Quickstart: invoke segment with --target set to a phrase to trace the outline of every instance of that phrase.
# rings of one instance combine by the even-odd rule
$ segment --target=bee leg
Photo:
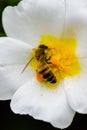
[[[48,57],[50,58],[44,58],[46,59],[46,63],[49,64],[51,64],[50,60],[51,58],[51,56]]]
[[[48,64],[53,64],[49,61],[45,62]]]

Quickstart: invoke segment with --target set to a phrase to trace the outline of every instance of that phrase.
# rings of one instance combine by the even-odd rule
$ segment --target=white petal
[[[9,38],[0,38],[0,98],[1,100],[10,99],[15,91],[20,87],[30,79],[28,78],[32,78],[33,77],[33,73],[31,69],[28,67],[24,73],[21,73],[25,65],[26,64],[29,57],[29,55],[28,55],[31,50],[30,46],[22,42]]]
[[[12,39],[13,38],[2,37],[4,38],[0,38],[0,65],[6,65],[11,64],[9,65],[16,64],[26,64],[28,62],[30,54],[31,54],[32,48],[31,50],[32,47],[28,44],[25,43],[18,40]]]
[[[82,71],[80,75],[73,78],[67,78],[65,81],[65,86],[64,84],[65,88],[65,90],[67,97],[67,101],[68,99],[69,103],[74,110],[80,113],[87,113],[87,59],[83,58],[81,58],[80,61],[82,69]]]
[[[13,66],[8,66],[0,67],[0,100],[7,100],[12,98],[10,97],[12,97],[16,90],[28,81],[34,77],[32,70],[28,67],[26,71],[23,73],[21,73],[25,65],[11,65]]]
[[[81,75],[77,76],[73,78],[67,78],[65,81],[65,90],[69,103],[74,110],[81,113],[87,113],[87,82],[87,1],[85,0],[67,0],[67,5],[66,22],[66,36],[72,36],[76,38],[77,40],[77,48],[76,53],[79,58],[80,63],[82,68],[82,72]]]
[[[67,0],[66,3],[66,11],[65,26],[65,31],[64,35],[67,37],[74,37],[77,41],[77,45],[78,43],[77,48],[78,46],[77,50],[77,54],[82,57],[83,57],[86,52],[87,54],[87,1],[85,0]]]
[[[71,123],[74,115],[75,113],[69,106],[67,102],[65,94],[61,84],[58,89],[51,89],[44,87],[46,86],[42,86],[34,79],[32,79],[32,80],[20,88],[19,89],[14,95],[11,102],[11,106],[12,110],[16,113],[24,114],[28,114],[32,116],[36,119],[37,119],[49,122],[55,127],[62,128],[68,127]]]
[[[38,41],[38,40],[42,34],[52,34],[58,36],[60,36],[63,29],[64,17],[65,13],[64,0],[30,0],[23,0],[25,1],[21,1],[18,6],[12,7],[8,7],[4,10],[3,15],[3,25],[6,32],[8,36],[10,36],[24,41],[35,45]]]

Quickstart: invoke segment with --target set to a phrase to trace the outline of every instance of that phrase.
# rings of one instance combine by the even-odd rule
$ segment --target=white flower
[[[11,108],[15,113],[24,114],[28,114],[32,116],[36,119],[39,119],[44,121],[49,122],[55,127],[64,128],[68,127],[71,123],[76,112],[83,113],[87,113],[87,1],[85,0],[43,0],[23,0],[17,6],[13,7],[8,7],[4,10],[3,15],[3,25],[8,37],[4,37],[0,38],[0,99],[3,100],[11,99]],[[24,67],[31,57],[33,51],[32,48],[37,48],[37,44],[41,42],[48,45],[51,37],[52,43],[52,47],[56,50],[56,57],[52,59],[57,59],[60,63],[57,63],[58,72],[55,74],[59,80],[55,88],[51,88],[47,87],[46,83],[40,83],[36,78],[35,74],[35,70],[32,70],[31,65],[26,67],[23,73],[22,72]],[[58,43],[56,47],[55,47],[54,43]],[[67,62],[68,68],[65,67]],[[33,64],[37,65],[33,60]],[[53,67],[54,71],[56,67]],[[60,42],[57,41],[60,40]]]

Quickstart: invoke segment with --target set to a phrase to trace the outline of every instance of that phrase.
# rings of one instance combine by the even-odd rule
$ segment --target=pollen
[[[38,73],[36,73],[36,77],[38,81],[43,81],[43,80],[42,76]]]
[[[57,67],[61,66],[60,62],[57,60],[53,58],[53,59],[50,60],[50,61],[53,65]]]
[[[42,36],[41,37],[41,38],[39,42],[39,43],[38,47],[40,45],[44,45],[48,47],[49,48],[45,50],[45,56],[47,60],[47,63],[46,63],[49,68],[56,78],[57,79],[57,83],[53,84],[49,83],[51,82],[46,82],[46,80],[44,81],[42,77],[39,75],[36,76],[38,80],[39,81],[43,83],[41,84],[45,84],[47,87],[52,88],[53,88],[63,81],[66,77],[73,77],[80,74],[81,72],[81,68],[78,57],[77,58],[76,51],[77,47],[77,43],[76,39],[72,38],[59,38],[49,35],[44,35]],[[34,60],[33,59],[33,63],[31,65],[34,69],[35,70],[37,69],[38,61]],[[33,64],[35,65],[32,65]]]

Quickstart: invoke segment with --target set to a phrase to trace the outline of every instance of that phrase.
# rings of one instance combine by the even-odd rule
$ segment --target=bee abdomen
[[[44,73],[43,76],[44,79],[48,79],[50,76],[50,72],[46,72],[48,73]]]
[[[57,81],[56,77],[55,76],[52,72],[50,72],[50,76],[47,78],[47,82],[48,81],[51,83],[56,83]]]
[[[55,76],[46,64],[45,64],[41,66],[39,66],[39,74],[41,74],[44,80],[51,83],[56,83],[57,81],[56,77]],[[42,68],[43,68],[43,69],[42,70]]]
[[[47,67],[42,70],[38,72],[41,74],[42,74],[48,70],[50,68]]]
[[[43,73],[43,78],[47,80],[46,81],[50,82],[51,83],[56,83],[57,81],[57,80],[54,74],[50,71],[48,72],[44,74]]]

